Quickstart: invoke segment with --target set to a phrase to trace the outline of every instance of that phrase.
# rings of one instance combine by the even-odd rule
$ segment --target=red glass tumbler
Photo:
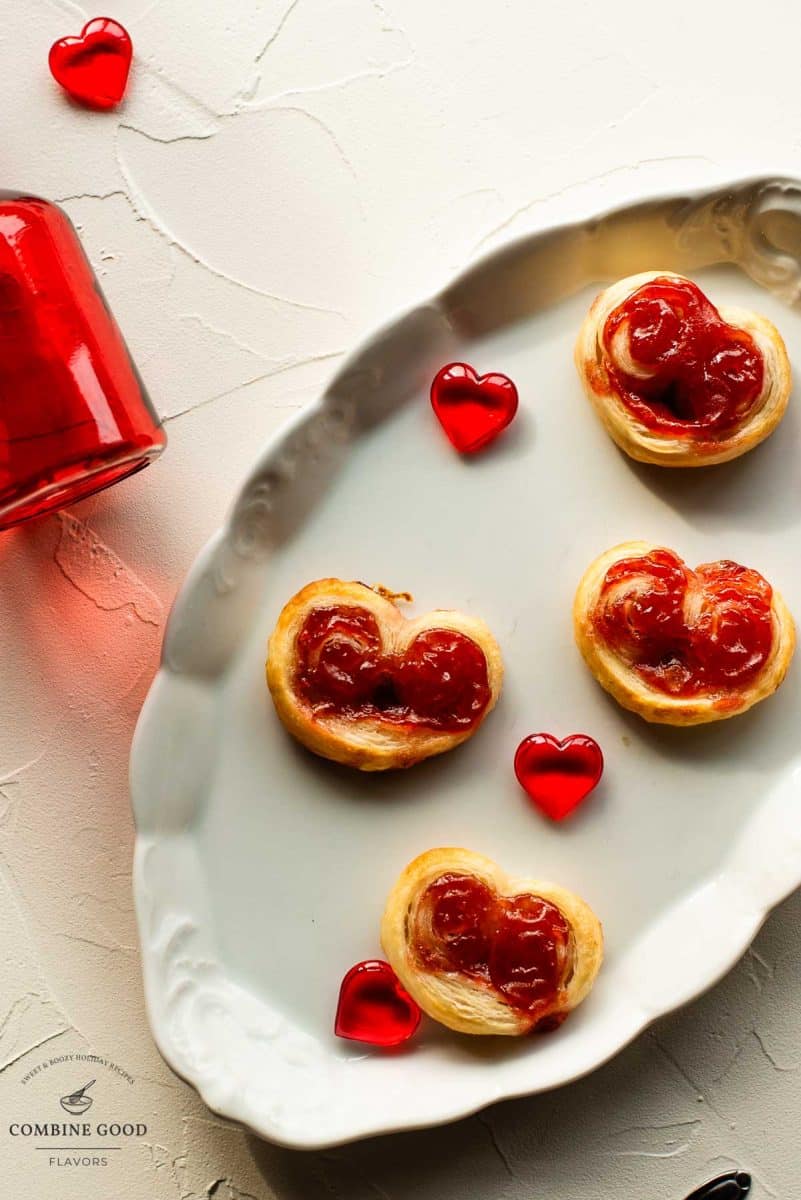
[[[161,453],[167,443],[165,435],[70,220],[58,206],[40,198],[0,191],[0,529],[5,529],[94,493],[141,469]]]

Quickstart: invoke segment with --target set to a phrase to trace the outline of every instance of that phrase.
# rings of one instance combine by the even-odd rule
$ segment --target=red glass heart
[[[122,25],[107,17],[93,18],[86,24],[78,37],[65,37],[54,43],[49,52],[49,67],[54,78],[73,99],[91,108],[102,110],[113,108],[122,99],[128,79],[133,49],[130,36]]]
[[[337,1036],[382,1047],[393,1047],[410,1039],[418,1028],[421,1017],[421,1009],[402,986],[389,963],[378,960],[368,960],[357,964],[346,973],[341,986],[334,1028]]]
[[[518,394],[515,384],[506,375],[495,373],[479,376],[469,364],[456,362],[446,365],[437,374],[431,384],[431,405],[451,444],[462,454],[472,454],[486,447],[510,424],[518,409]]]
[[[560,741],[545,732],[527,736],[520,744],[515,754],[514,767],[518,781],[538,808],[554,821],[560,821],[569,816],[595,787],[601,778],[604,764],[602,752],[595,740],[585,735],[574,734]]]

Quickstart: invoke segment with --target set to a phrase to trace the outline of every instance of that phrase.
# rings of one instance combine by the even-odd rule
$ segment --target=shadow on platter
[[[620,457],[640,482],[696,528],[704,532],[722,531],[729,540],[720,546],[719,557],[737,557],[737,547],[731,541],[728,531],[733,527],[756,532],[794,528],[801,517],[801,472],[799,468],[799,448],[801,444],[801,416],[798,411],[798,399],[791,398],[787,413],[778,429],[763,443],[744,455],[730,462],[700,468],[669,468],[640,463],[620,452]]]
[[[775,694],[765,699],[743,714],[718,722],[682,727],[649,723],[639,716],[621,707],[612,697],[605,693],[605,700],[618,711],[634,742],[644,743],[649,750],[661,757],[726,774],[735,774],[747,767],[767,770],[792,761],[798,757],[797,737],[788,735],[788,724],[799,710],[801,699],[801,683],[798,665],[791,665],[787,678]]]
[[[461,772],[472,773],[478,769],[475,753],[481,754],[481,749],[474,744],[474,739],[442,754],[429,758],[407,769],[383,771],[362,771],[332,761],[312,753],[284,731],[287,751],[292,757],[294,766],[310,780],[314,781],[315,794],[325,796],[328,804],[333,799],[370,805],[415,803],[427,805],[434,794],[453,784],[453,776],[459,774],[456,757],[461,764]],[[480,730],[474,737],[480,738]]]

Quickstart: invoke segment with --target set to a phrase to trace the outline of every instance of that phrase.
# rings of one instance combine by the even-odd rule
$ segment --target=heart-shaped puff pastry
[[[406,767],[455,747],[471,736],[495,704],[501,689],[503,669],[499,647],[488,627],[480,619],[451,610],[438,610],[407,620],[392,599],[401,596],[357,582],[326,579],[308,584],[284,606],[268,644],[267,681],[278,715],[288,731],[317,755],[366,771]]]
[[[574,606],[574,627],[577,644],[594,677],[621,705],[652,722],[683,726],[715,721],[737,715],[773,693],[783,681],[795,648],[795,623],[781,596],[758,572],[727,560],[701,565],[692,571],[673,551],[642,541],[631,541],[605,551],[588,567],[577,589]]]
[[[729,306],[717,309],[691,280],[671,272],[649,271],[622,279],[598,294],[581,328],[574,353],[583,388],[611,437],[624,452],[638,461],[665,466],[689,467],[710,465],[739,457],[769,436],[783,417],[791,389],[791,371],[783,340],[771,321],[750,311]]]
[[[589,994],[603,959],[603,936],[600,922],[586,903],[566,888],[533,879],[508,876],[489,858],[464,848],[437,848],[423,853],[406,867],[388,897],[381,927],[381,940],[386,955],[405,988],[429,1016],[456,1031],[470,1034],[515,1036],[555,1027]]]

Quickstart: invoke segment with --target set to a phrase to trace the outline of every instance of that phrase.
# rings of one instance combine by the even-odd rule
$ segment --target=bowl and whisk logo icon
[[[92,1079],[81,1088],[71,1093],[60,1098],[60,1105],[64,1110],[73,1115],[80,1115],[85,1113],[93,1104],[93,1098],[86,1094],[96,1081]]]

